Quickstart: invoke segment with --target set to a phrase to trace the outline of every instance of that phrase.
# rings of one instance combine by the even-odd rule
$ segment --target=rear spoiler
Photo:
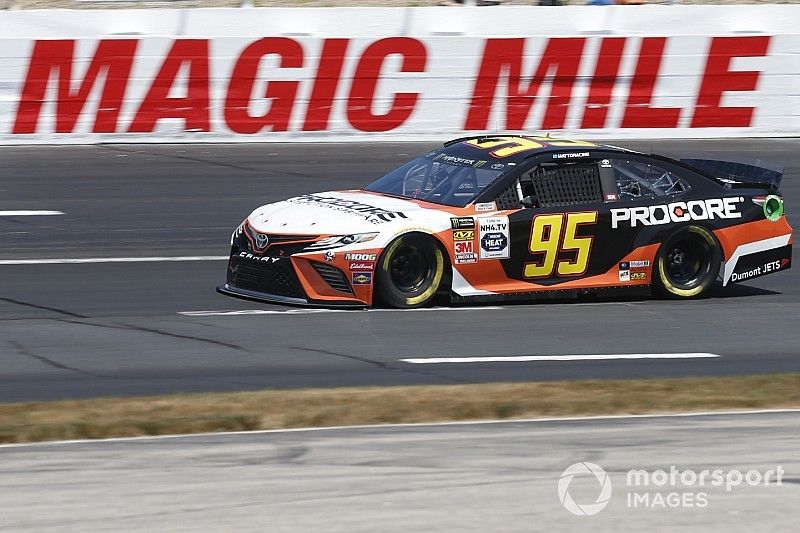
[[[777,191],[784,173],[784,167],[759,160],[736,158],[729,158],[725,160],[707,159],[700,156],[681,158],[680,162],[689,167],[716,180],[728,188],[758,187]]]

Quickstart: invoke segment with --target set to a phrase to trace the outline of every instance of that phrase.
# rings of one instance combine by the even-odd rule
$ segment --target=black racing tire
[[[448,264],[442,247],[430,236],[418,233],[411,233],[400,236],[389,244],[379,259],[376,269],[376,296],[381,303],[394,308],[416,308],[430,304],[442,286]]]
[[[718,242],[711,231],[699,226],[688,226],[672,234],[662,243],[656,256],[654,270],[654,283],[658,291],[667,298],[680,299],[700,298],[706,295],[717,279],[723,254]]]

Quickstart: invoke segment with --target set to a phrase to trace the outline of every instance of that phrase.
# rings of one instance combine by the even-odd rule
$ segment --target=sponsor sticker
[[[643,280],[647,279],[647,272],[643,271],[640,271],[636,272],[631,272],[630,275],[630,280]]]
[[[456,241],[454,244],[454,252],[456,255],[461,254],[468,254],[466,253],[473,254],[474,252],[474,245],[473,241]]]
[[[475,219],[472,217],[454,217],[450,219],[451,221],[451,225],[452,229],[468,229],[475,228]]]
[[[331,197],[314,194],[308,194],[288,199],[287,201],[296,204],[311,205],[334,210],[352,215],[361,216],[371,223],[379,224],[399,218],[409,218],[402,212],[388,210],[360,202],[336,197]]]
[[[455,260],[456,264],[466,264],[477,263],[478,258],[476,253],[464,253],[462,254],[455,254]]]
[[[742,216],[737,204],[745,200],[741,197],[730,197],[728,198],[717,198],[648,206],[611,209],[612,221],[612,228],[616,228],[624,223],[632,228],[638,225],[646,226],[667,224],[671,222],[684,222],[692,220],[729,219],[739,218]]]
[[[619,265],[619,281],[625,282],[630,281],[631,277],[630,268],[630,262],[620,262]]]
[[[357,262],[355,263],[350,263],[348,268],[352,271],[370,271],[374,270],[375,262]]]
[[[345,253],[345,260],[350,261],[376,261],[378,255],[374,253]]]
[[[476,212],[488,212],[497,210],[495,202],[491,202],[487,203],[479,203],[475,204],[475,208]]]
[[[649,260],[632,260],[629,262],[630,268],[643,268],[650,267],[651,264]]]
[[[464,158],[456,156],[444,154],[439,154],[432,159],[435,161],[437,161],[450,164],[466,166],[481,166],[487,162],[473,159]]]
[[[468,241],[474,240],[475,236],[475,232],[473,228],[469,230],[453,230],[453,239],[456,241]]]
[[[509,224],[508,217],[492,217],[490,218],[479,218],[478,223],[480,234],[480,259],[507,259],[510,255],[510,249]]]
[[[335,252],[331,251],[327,251],[324,256],[324,257],[327,262],[331,262],[335,260],[336,256]]]
[[[608,159],[604,159],[600,161],[600,166],[604,168],[610,168],[611,166],[611,164],[609,160]]]
[[[353,285],[370,285],[372,282],[372,272],[352,272],[352,281]]]

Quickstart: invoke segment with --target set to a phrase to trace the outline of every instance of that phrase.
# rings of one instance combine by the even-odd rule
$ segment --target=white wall
[[[193,142],[348,140],[385,139],[442,139],[473,131],[497,130],[554,131],[591,138],[655,137],[797,136],[800,128],[800,5],[651,6],[447,8],[302,8],[0,12],[0,143]],[[509,70],[518,70],[519,80],[508,81]],[[266,98],[267,91],[280,92],[278,99]],[[275,120],[259,120],[272,109]],[[527,92],[539,69],[541,79]]]

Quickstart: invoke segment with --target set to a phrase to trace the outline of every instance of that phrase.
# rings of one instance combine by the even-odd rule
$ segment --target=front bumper
[[[225,284],[216,288],[220,293],[244,299],[289,305],[313,307],[338,307],[361,308],[367,306],[370,300],[359,294],[361,287],[351,285],[347,274],[341,269],[328,262],[324,258],[306,255],[278,256],[269,253],[255,254],[243,246],[234,245],[231,251]]]
[[[226,295],[248,300],[263,302],[306,307],[322,308],[335,307],[358,309],[366,307],[366,304],[352,301],[329,301],[321,302],[311,301],[306,298],[289,297],[242,289],[226,285],[218,286],[216,290],[220,293]]]

